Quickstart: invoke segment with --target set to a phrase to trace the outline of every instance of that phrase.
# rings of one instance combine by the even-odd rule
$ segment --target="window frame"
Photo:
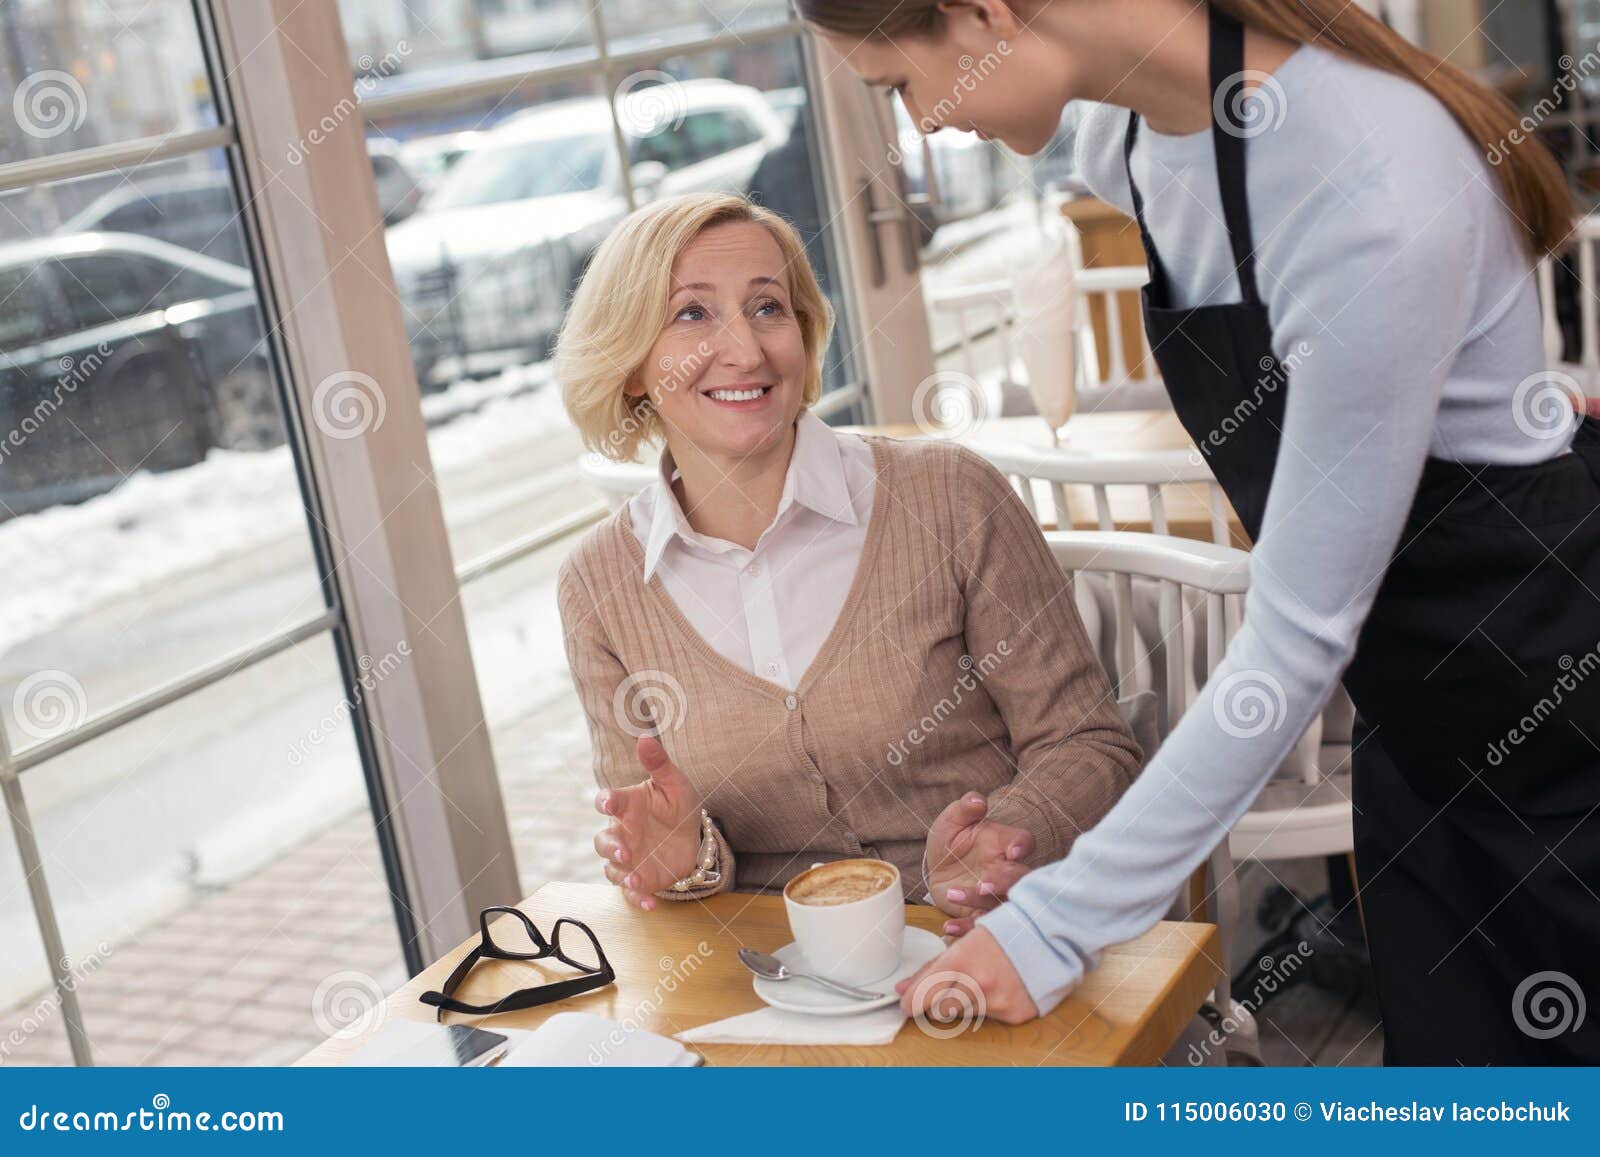
[[[894,416],[897,375],[926,375],[899,319],[924,316],[914,263],[891,263],[895,272],[863,292],[862,272],[850,257],[860,243],[861,126],[845,132],[871,94],[823,56],[797,20],[609,55],[601,4],[590,3],[596,51],[592,58],[385,97],[327,131],[325,112],[350,100],[355,90],[339,7],[288,0],[192,0],[219,124],[0,165],[0,191],[220,150],[242,207],[239,218],[263,311],[325,605],[298,623],[147,690],[49,740],[14,749],[0,720],[0,786],[77,1064],[92,1064],[92,1054],[21,784],[29,769],[326,632],[335,646],[406,963],[413,975],[472,933],[479,909],[522,896],[460,600],[462,587],[586,529],[608,512],[600,501],[458,564],[452,559],[396,287],[386,251],[365,127],[367,117],[422,111],[561,77],[595,76],[610,98],[626,72],[660,61],[783,41],[799,52],[817,163],[817,196],[829,226],[843,225],[843,242],[832,247],[845,305],[839,337],[853,373],[814,408],[819,415]],[[337,438],[311,422],[318,383],[351,371],[388,383],[386,420],[359,439]],[[394,652],[404,645],[415,661],[374,687],[362,686],[359,656]],[[614,157],[627,203],[636,205],[627,145],[611,98]],[[299,165],[281,168],[283,142],[306,139],[315,129],[324,139]],[[54,308],[68,309],[58,286]]]

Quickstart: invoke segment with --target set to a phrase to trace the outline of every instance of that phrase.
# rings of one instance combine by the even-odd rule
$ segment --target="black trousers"
[[[1384,1023],[1386,1065],[1600,1065],[1600,810],[1538,817],[1465,793],[1440,807],[1417,795],[1374,733],[1358,718],[1354,731],[1353,794],[1357,870],[1376,988]]]

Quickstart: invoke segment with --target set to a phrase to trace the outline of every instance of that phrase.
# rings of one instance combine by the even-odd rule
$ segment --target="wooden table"
[[[1156,450],[1194,451],[1196,446],[1172,410],[1073,414],[1062,431],[1065,450],[1093,453],[1125,453]],[[1161,488],[1171,535],[1211,542],[1212,538],[1208,488],[1201,485],[1171,484]],[[964,441],[1012,441],[1032,446],[1049,447],[1051,437],[1044,421],[1035,416],[987,418]],[[1114,486],[1107,491],[1116,530],[1152,531],[1148,501],[1142,487]],[[1066,488],[1073,529],[1098,529],[1098,521],[1091,487],[1073,486]],[[842,427],[851,430],[903,438],[928,437],[928,432],[914,423]],[[1233,545],[1248,550],[1250,541],[1231,506],[1227,507]]]
[[[694,1045],[709,1065],[1104,1065],[1153,1063],[1168,1050],[1221,977],[1218,935],[1212,924],[1164,922],[1136,941],[1109,949],[1081,987],[1047,1017],[1015,1028],[991,1021],[956,1037],[936,1040],[909,1022],[889,1047]],[[584,1010],[665,1035],[762,1007],[735,950],[742,945],[771,951],[791,940],[780,896],[725,894],[704,902],[668,903],[649,914],[628,907],[614,887],[551,882],[519,906],[546,932],[562,914],[583,920],[593,929],[618,975],[614,986],[564,1002],[482,1019],[483,1027],[533,1028],[557,1010]],[[555,974],[527,962],[483,961],[459,992],[465,1000],[486,1002]],[[477,933],[389,997],[383,1016],[431,1022],[435,1010],[418,1002],[419,993],[437,987],[478,939]],[[341,1064],[378,1024],[358,1036],[331,1039],[301,1058],[300,1065]],[[937,932],[945,917],[932,907],[910,906],[907,922]],[[450,1021],[472,1022],[447,1013]]]

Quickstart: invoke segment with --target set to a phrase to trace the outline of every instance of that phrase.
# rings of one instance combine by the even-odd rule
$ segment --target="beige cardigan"
[[[701,792],[720,832],[724,889],[773,891],[814,862],[861,856],[881,857],[899,866],[908,897],[923,896],[922,853],[929,826],[946,806],[970,790],[986,794],[993,819],[1029,829],[1035,837],[1034,865],[1057,859],[1110,809],[1135,776],[1143,758],[1085,633],[1067,582],[1028,512],[1002,475],[971,451],[946,442],[871,438],[878,474],[867,538],[848,598],[828,638],[793,693],[726,660],[692,629],[658,578],[643,583],[643,554],[624,508],[590,531],[560,569],[558,595],[569,664],[591,731],[596,781],[611,788],[641,782],[635,737],[657,725],[669,755]]]

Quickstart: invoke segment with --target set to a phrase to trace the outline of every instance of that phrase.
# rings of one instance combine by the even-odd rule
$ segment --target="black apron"
[[[1386,1064],[1600,1064],[1600,422],[1588,417],[1578,427],[1571,452],[1530,467],[1427,460],[1401,541],[1389,564],[1343,681],[1357,709],[1353,748],[1354,826],[1361,901],[1384,1025]],[[1134,114],[1126,138],[1130,188],[1151,272],[1143,306],[1150,343],[1180,421],[1202,450],[1253,542],[1258,539],[1282,429],[1289,374],[1275,354],[1269,313],[1258,292],[1246,184],[1246,134],[1212,127],[1224,211],[1242,298],[1241,303],[1176,310],[1130,166],[1140,119]],[[1244,29],[1213,6],[1211,13],[1211,79],[1214,93],[1244,70]]]

